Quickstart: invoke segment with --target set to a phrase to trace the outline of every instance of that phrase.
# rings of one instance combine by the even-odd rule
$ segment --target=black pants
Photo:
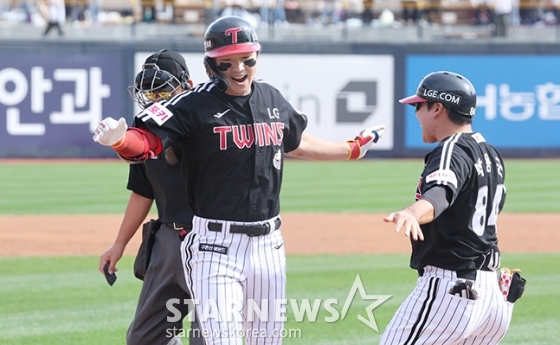
[[[48,22],[47,26],[44,32],[43,36],[46,36],[52,28],[56,28],[58,31],[59,36],[63,36],[63,32],[59,22]]]
[[[509,14],[496,14],[495,17],[495,34],[494,32],[495,37],[506,37],[507,35],[508,28],[509,24]]]

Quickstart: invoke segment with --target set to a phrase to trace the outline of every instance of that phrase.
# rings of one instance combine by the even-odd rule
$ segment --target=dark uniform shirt
[[[178,222],[179,223],[188,223],[192,221],[193,213],[188,203],[186,189],[186,185],[181,167],[178,163],[174,165],[170,165],[165,158],[165,154],[161,154],[157,159],[151,159],[142,164],[131,164],[129,170],[128,189],[146,198],[155,200],[158,213],[158,218],[161,222],[166,223]]]
[[[175,143],[184,150],[186,158],[184,162],[189,200],[195,214],[203,218],[236,221],[262,221],[278,215],[280,208],[279,197],[282,181],[284,152],[290,152],[298,147],[307,122],[306,116],[294,109],[276,88],[260,80],[254,80],[251,95],[244,97],[233,97],[221,92],[209,81],[166,101],[147,108],[138,115],[149,129],[162,139],[164,146]]]
[[[422,269],[426,264],[452,270],[471,270],[476,269],[481,256],[497,245],[496,228],[497,216],[504,206],[506,190],[504,184],[505,173],[503,161],[496,149],[487,143],[480,133],[459,133],[446,138],[431,152],[425,158],[425,164],[416,193],[416,200],[420,199],[425,192],[436,185],[446,186],[449,207],[434,220],[421,226],[425,241],[412,241],[411,268]]]

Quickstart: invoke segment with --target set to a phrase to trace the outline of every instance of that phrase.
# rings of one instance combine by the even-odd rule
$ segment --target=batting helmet
[[[215,58],[234,54],[256,52],[260,51],[261,47],[259,43],[256,31],[248,22],[240,17],[234,16],[225,16],[216,20],[209,25],[205,33],[205,40],[204,45],[205,51],[205,55],[210,58]]]
[[[189,77],[189,72],[185,60],[182,55],[172,51],[163,49],[147,57],[142,67],[142,69],[136,76],[134,85],[128,87],[129,93],[133,100],[143,106],[160,99],[169,99],[173,95],[174,91],[181,87],[185,90],[189,88],[188,81]]]
[[[474,116],[476,107],[476,93],[474,87],[470,81],[463,76],[456,73],[444,71],[437,71],[429,74],[423,78],[419,84],[415,95],[399,100],[401,104],[414,104],[422,102],[434,102],[441,103],[446,107],[463,115]]]

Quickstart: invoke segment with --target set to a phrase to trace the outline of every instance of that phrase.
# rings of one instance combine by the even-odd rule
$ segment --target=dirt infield
[[[122,219],[122,215],[30,216],[0,216],[0,257],[13,256],[91,255],[99,255],[111,245]],[[282,214],[283,224],[282,230],[288,254],[323,254],[376,253],[410,253],[410,242],[403,235],[394,233],[392,224],[387,224],[382,221],[384,215],[378,214]],[[501,250],[505,252],[560,252],[560,232],[557,228],[560,223],[560,214],[501,214],[498,224]],[[139,231],[126,249],[125,254],[135,254],[140,242]]]

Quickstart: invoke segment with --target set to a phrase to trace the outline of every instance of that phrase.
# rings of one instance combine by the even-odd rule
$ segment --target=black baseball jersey
[[[449,207],[431,222],[421,226],[425,241],[412,241],[411,268],[420,269],[427,265],[453,270],[468,270],[477,269],[475,262],[484,253],[488,252],[493,246],[497,246],[496,227],[497,216],[504,206],[506,190],[504,185],[505,171],[502,158],[495,148],[488,144],[480,133],[457,133],[441,141],[438,146],[425,157],[425,164],[416,193],[417,201],[429,189],[438,185],[446,187]]]
[[[165,158],[165,153],[155,159],[151,159],[142,164],[130,164],[129,177],[127,187],[130,190],[144,197],[155,200],[158,213],[159,220],[164,223],[178,222],[185,223],[192,221],[193,213],[189,207],[186,190],[186,185],[181,167],[178,162],[173,165],[169,164]]]
[[[298,147],[307,122],[306,116],[293,108],[276,88],[260,80],[254,80],[251,95],[244,97],[230,96],[218,90],[210,80],[169,100],[149,106],[138,116],[150,130],[160,137],[165,146],[175,143],[183,149],[186,159],[182,159],[185,168],[188,198],[195,214],[203,218],[236,221],[261,221],[277,216],[280,210],[279,197],[282,181],[284,152],[292,151]]]

